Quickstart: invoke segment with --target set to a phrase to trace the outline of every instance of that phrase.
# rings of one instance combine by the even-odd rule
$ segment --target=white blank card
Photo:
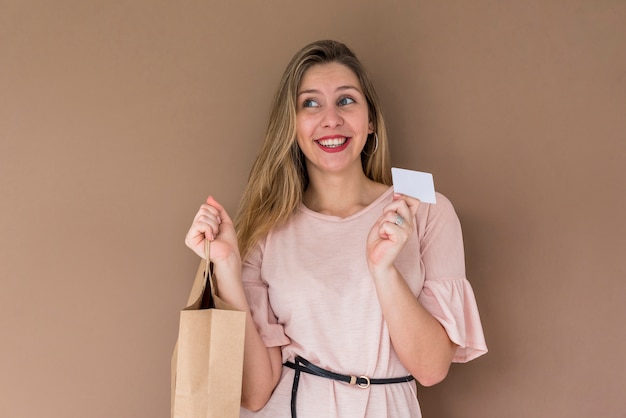
[[[422,202],[436,204],[436,198],[434,186],[433,174],[429,173],[397,168],[393,167],[392,170],[392,177],[394,189],[394,192],[407,195],[418,199]]]

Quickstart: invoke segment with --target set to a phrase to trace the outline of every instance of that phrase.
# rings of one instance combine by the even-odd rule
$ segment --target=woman
[[[260,155],[254,163],[235,223],[212,196],[200,208],[186,237],[186,244],[203,258],[205,239],[209,239],[219,295],[234,307],[247,313],[242,401],[242,417],[421,417],[414,380],[427,387],[444,379],[452,361],[465,362],[487,352],[474,297],[465,275],[460,222],[447,198],[438,194],[436,205],[422,204],[416,199],[392,193],[387,135],[377,95],[362,65],[346,45],[333,41],[318,41],[305,47],[294,56],[283,76],[272,107],[268,128]]]

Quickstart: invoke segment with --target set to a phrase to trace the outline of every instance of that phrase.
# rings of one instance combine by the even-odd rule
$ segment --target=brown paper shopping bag
[[[224,418],[239,417],[243,363],[243,354],[246,314],[229,307],[215,295],[215,286],[207,268],[207,263],[203,259],[196,275],[186,308],[181,311],[178,340],[172,358],[171,414],[172,418]]]

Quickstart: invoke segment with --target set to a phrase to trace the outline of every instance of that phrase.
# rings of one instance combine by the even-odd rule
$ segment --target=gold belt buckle
[[[370,378],[366,376],[361,376],[357,377],[352,375],[350,380],[350,385],[356,385],[361,388],[364,389],[368,388],[370,385]],[[364,379],[367,382],[363,383],[357,383],[358,378]]]

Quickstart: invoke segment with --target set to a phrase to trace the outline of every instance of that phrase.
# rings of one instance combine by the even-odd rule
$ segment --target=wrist
[[[221,275],[219,276],[228,277],[234,275],[239,275],[241,271],[241,260],[239,256],[238,252],[233,252],[226,257],[218,260],[213,260],[213,262],[215,273]]]
[[[369,269],[372,276],[375,280],[388,280],[393,277],[398,273],[397,269],[393,263],[389,265],[369,265]]]

